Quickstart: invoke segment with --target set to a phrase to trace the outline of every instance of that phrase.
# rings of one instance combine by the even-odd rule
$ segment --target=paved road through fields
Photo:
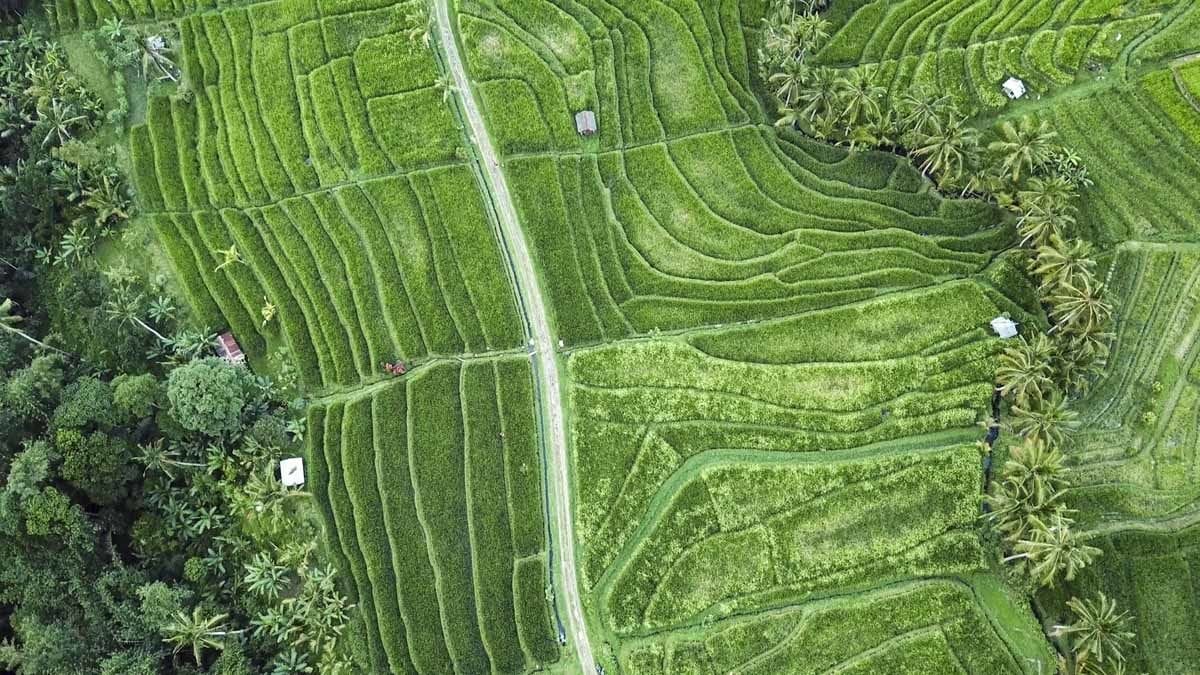
[[[552,523],[559,581],[556,587],[566,606],[566,628],[583,673],[591,675],[596,671],[583,613],[576,574],[569,468],[561,386],[553,339],[543,296],[509,190],[465,70],[452,24],[448,0],[436,0],[433,4],[440,43],[447,68],[451,73],[469,125],[468,134],[477,151],[487,176],[505,250],[516,277],[516,284],[523,312],[530,328],[536,360],[535,374],[540,378],[540,391],[549,466],[549,483]]]

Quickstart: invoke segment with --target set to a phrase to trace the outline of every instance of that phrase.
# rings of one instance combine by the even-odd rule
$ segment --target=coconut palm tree
[[[173,654],[177,654],[186,648],[191,650],[198,667],[202,664],[203,652],[208,649],[223,650],[226,637],[242,632],[228,630],[224,622],[229,614],[219,614],[206,618],[200,606],[196,606],[190,615],[182,611],[177,614],[174,620],[162,627],[165,642],[174,646]]]
[[[47,130],[42,143],[43,147],[50,144],[52,140],[57,140],[59,146],[72,138],[74,131],[87,122],[87,117],[79,113],[72,103],[55,98],[51,102],[48,110],[44,112],[40,121]]]
[[[912,152],[914,156],[925,158],[920,168],[924,173],[932,172],[944,176],[947,182],[955,182],[963,176],[969,157],[973,157],[978,146],[978,130],[965,124],[965,119],[952,112],[945,120],[935,122],[933,132],[920,138]]]
[[[1059,284],[1056,292],[1052,294],[1049,300],[1052,307],[1051,314],[1055,321],[1055,325],[1051,331],[1060,329],[1075,335],[1085,335],[1102,330],[1111,317],[1113,310],[1111,304],[1104,300],[1104,284],[1094,279],[1090,273],[1079,273],[1068,281]]]
[[[1031,516],[1047,519],[1059,506],[1059,500],[1068,484],[1064,474],[1063,455],[1043,442],[1027,439],[1022,445],[1014,447],[1000,473],[1001,478],[988,500],[991,509],[989,516],[1011,543],[1027,537],[1030,528]]]
[[[906,134],[913,134],[919,137],[932,135],[951,113],[957,112],[950,96],[936,96],[925,87],[906,90],[898,98],[896,108],[899,114],[900,125]]]
[[[1055,142],[1057,134],[1047,121],[1035,122],[1033,118],[1025,116],[1017,124],[1008,119],[1001,123],[998,130],[999,139],[989,144],[988,149],[999,158],[1004,172],[1010,174],[1013,183],[1017,183],[1023,173],[1027,173],[1045,164],[1057,149]]]
[[[66,355],[67,353],[44,342],[34,337],[17,327],[25,318],[13,312],[17,304],[10,298],[4,298],[0,303],[0,329],[17,336],[37,346],[62,354]]]
[[[1060,577],[1068,581],[1073,580],[1078,572],[1089,564],[1103,552],[1099,549],[1085,544],[1072,529],[1073,521],[1067,516],[1065,508],[1059,508],[1049,518],[1030,517],[1030,530],[1027,536],[1014,544],[1013,553],[1005,561],[1023,560],[1028,563],[1032,577],[1042,586],[1054,587]]]
[[[800,115],[811,122],[815,122],[819,116],[828,114],[839,108],[840,79],[836,71],[828,67],[818,67],[812,71],[803,88],[798,92],[797,103],[800,107]]]
[[[1014,431],[1023,438],[1037,442],[1044,443],[1054,448],[1061,447],[1067,439],[1078,427],[1078,414],[1067,406],[1065,397],[1058,390],[1053,392],[1028,408],[1018,405],[1013,405],[1011,425]]]
[[[1031,245],[1038,248],[1048,242],[1053,235],[1057,234],[1061,236],[1075,225],[1074,207],[1066,204],[1051,208],[1041,204],[1033,204],[1026,210],[1022,210],[1022,214],[1017,222],[1018,233],[1022,236],[1021,245]]]
[[[1043,290],[1048,291],[1062,284],[1070,284],[1079,275],[1084,274],[1091,275],[1096,264],[1092,257],[1092,247],[1082,239],[1066,239],[1057,231],[1048,236],[1047,241],[1037,249],[1036,257],[1031,270],[1042,280]]]
[[[1096,600],[1081,600],[1074,596],[1066,603],[1075,616],[1074,622],[1066,625],[1056,625],[1050,634],[1056,636],[1072,636],[1074,654],[1078,660],[1101,664],[1125,661],[1125,651],[1132,646],[1135,634],[1131,629],[1132,620],[1129,613],[1118,609],[1117,603],[1101,592]]]
[[[1024,188],[1018,192],[1018,201],[1025,210],[1036,205],[1048,210],[1053,210],[1058,207],[1072,203],[1077,195],[1077,190],[1069,181],[1059,175],[1053,175],[1048,177],[1036,176],[1030,178]]]
[[[1034,438],[1028,438],[1020,445],[1011,448],[1009,458],[1005,463],[1001,472],[1004,479],[1013,482],[1018,488],[1018,497],[1035,504],[1047,504],[1057,499],[1068,485],[1063,464],[1065,458],[1061,452],[1045,442]]]
[[[1078,336],[1073,336],[1068,340],[1057,340],[1058,348],[1053,360],[1055,373],[1054,380],[1059,383],[1064,391],[1076,396],[1086,393],[1091,383],[1102,374],[1107,363],[1110,342],[1113,335],[1105,331]]]
[[[798,101],[801,93],[806,87],[807,82],[812,75],[813,69],[802,60],[790,59],[783,64],[781,71],[771,74],[769,81],[774,88],[773,93],[784,107],[793,107]]]
[[[1048,337],[1039,333],[1031,341],[1023,336],[1020,341],[1006,349],[1001,355],[996,377],[1001,387],[1001,393],[1020,406],[1031,406],[1043,400],[1053,387],[1051,377],[1053,373],[1050,360],[1053,353],[1053,347]]]
[[[222,261],[214,269],[214,273],[232,265],[244,262],[236,245],[231,245],[229,249],[215,250],[212,252],[220,254]]]
[[[852,69],[850,76],[841,80],[839,101],[842,108],[842,116],[847,132],[865,120],[879,115],[881,102],[888,90],[874,82],[875,70],[873,66],[862,66]]]

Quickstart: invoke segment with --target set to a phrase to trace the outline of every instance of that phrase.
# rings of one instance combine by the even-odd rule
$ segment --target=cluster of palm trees
[[[1086,544],[1072,527],[1071,512],[1063,502],[1063,495],[1068,485],[1064,470],[1062,453],[1043,438],[1030,436],[1012,449],[988,500],[991,510],[988,517],[994,522],[1012,551],[1005,561],[1019,563],[1039,585],[1053,587],[1060,579],[1073,580],[1078,572],[1100,554],[1100,550]]]
[[[1013,553],[1007,559],[1022,562],[1040,585],[1053,586],[1060,575],[1069,580],[1100,551],[1083,543],[1061,498],[1069,483],[1063,473],[1061,450],[1080,423],[1069,402],[1083,393],[1105,365],[1111,340],[1112,306],[1104,299],[1104,285],[1096,276],[1090,245],[1073,235],[1077,212],[1074,203],[1081,188],[1090,185],[1086,171],[1073,153],[1058,146],[1055,133],[1046,123],[1025,119],[1003,122],[988,149],[1003,158],[992,175],[999,199],[1017,214],[1016,226],[1028,259],[1028,270],[1038,283],[1039,297],[1051,321],[1050,331],[1020,338],[1001,355],[996,377],[1002,393],[1011,404],[1008,425],[1025,443],[1014,450],[989,500],[993,517]],[[1037,476],[1036,489],[1031,489],[1030,476]]]
[[[63,49],[39,34],[21,29],[11,40],[0,41],[0,109],[0,154],[5,160],[0,167],[0,213],[12,221],[12,232],[26,231],[30,237],[54,243],[33,246],[39,263],[68,267],[90,256],[93,247],[132,215],[132,202],[112,148],[101,149],[79,139],[102,123],[104,108],[99,99],[88,91],[70,69]],[[29,228],[16,226],[28,222]]]

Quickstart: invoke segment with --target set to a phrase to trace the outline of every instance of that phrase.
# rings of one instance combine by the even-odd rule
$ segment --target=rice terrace
[[[22,674],[325,673],[688,675],[871,674],[1200,674],[1200,0],[0,0],[0,672]]]

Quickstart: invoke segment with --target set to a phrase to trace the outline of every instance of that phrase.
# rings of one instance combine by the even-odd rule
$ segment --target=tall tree
[[[1015,124],[1010,120],[1003,121],[998,128],[998,139],[990,143],[988,149],[998,157],[1004,171],[1011,175],[1012,183],[1017,183],[1022,175],[1030,172],[1046,163],[1053,155],[1057,147],[1055,141],[1057,134],[1047,121],[1036,122],[1032,117],[1025,116]]]
[[[67,353],[38,339],[17,327],[23,322],[24,318],[14,312],[16,304],[11,298],[5,298],[0,303],[0,329],[10,333],[40,347],[62,354]]]
[[[886,89],[875,82],[875,68],[871,66],[861,66],[853,69],[848,77],[841,80],[839,97],[842,110],[842,119],[848,132],[871,117],[879,115],[881,102],[886,94]]]
[[[1003,352],[997,372],[997,379],[1001,386],[1002,394],[1009,397],[1019,405],[1030,406],[1044,399],[1053,387],[1050,358],[1053,353],[1053,346],[1048,337],[1043,334],[1038,334],[1031,340],[1024,337]]]
[[[1066,514],[1064,509],[1059,509],[1047,519],[1030,517],[1031,526],[1029,534],[1014,545],[1014,553],[1005,560],[1025,559],[1029,565],[1032,577],[1042,586],[1054,587],[1060,578],[1070,581],[1085,567],[1101,554],[1101,550],[1083,542],[1073,528],[1073,522]]]
[[[1074,622],[1066,625],[1057,625],[1053,630],[1052,635],[1072,637],[1074,655],[1080,660],[1102,664],[1125,661],[1125,650],[1132,646],[1135,635],[1131,629],[1132,619],[1128,612],[1119,610],[1116,602],[1100,592],[1097,599],[1085,601],[1073,596],[1066,604],[1075,616]]]
[[[956,183],[963,175],[968,162],[968,158],[973,157],[978,146],[978,130],[965,124],[966,120],[953,113],[947,119],[935,121],[932,133],[920,136],[913,154],[925,159],[920,168],[927,173],[931,171],[944,177],[941,182]]]
[[[1047,241],[1038,248],[1032,270],[1042,281],[1044,292],[1048,294],[1053,289],[1063,284],[1070,285],[1082,274],[1091,275],[1095,266],[1091,245],[1081,239],[1067,239],[1056,232],[1049,235]]]
[[[1023,438],[1039,442],[1043,442],[1055,448],[1062,447],[1065,441],[1078,426],[1078,414],[1068,407],[1065,397],[1057,390],[1046,396],[1028,406],[1024,407],[1018,404],[1013,406],[1011,426]]]
[[[1076,335],[1085,335],[1103,330],[1112,315],[1112,307],[1104,298],[1104,285],[1089,274],[1080,273],[1074,276],[1070,281],[1059,284],[1057,291],[1050,296],[1051,314],[1055,321],[1054,330],[1060,329]]]

